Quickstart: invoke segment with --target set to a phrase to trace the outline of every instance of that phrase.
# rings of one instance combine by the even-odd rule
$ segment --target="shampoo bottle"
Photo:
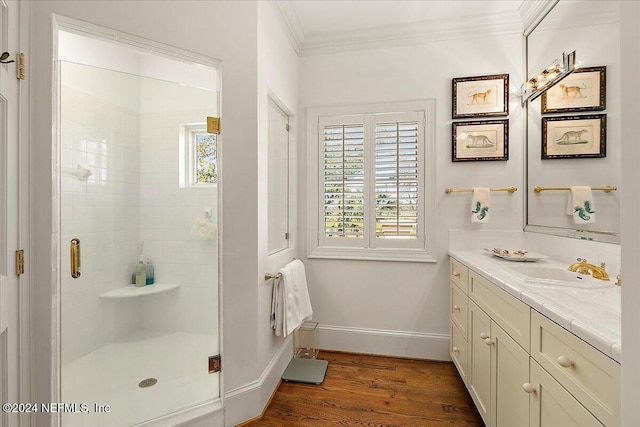
[[[149,258],[147,258],[146,265],[146,285],[150,285],[154,284],[154,268]]]
[[[143,261],[141,257],[136,267],[136,279],[135,286],[137,287],[141,287],[146,285],[147,269],[146,265]]]

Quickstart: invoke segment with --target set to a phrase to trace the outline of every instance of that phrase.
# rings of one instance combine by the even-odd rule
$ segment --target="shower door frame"
[[[217,79],[216,85],[218,109],[218,116],[221,116],[221,74],[220,65],[222,61],[131,34],[93,24],[65,16],[54,14],[52,42],[53,60],[52,79],[53,85],[52,122],[54,126],[52,137],[53,154],[52,159],[52,185],[55,190],[52,200],[52,212],[55,219],[52,239],[56,242],[60,242],[61,218],[60,194],[61,156],[61,117],[60,104],[61,96],[60,57],[58,45],[58,35],[62,30],[105,42],[118,43],[127,46],[140,48],[145,41],[150,48],[149,54],[175,59],[176,50],[186,54],[189,58],[182,58],[182,62],[194,65],[204,65],[216,69]],[[60,252],[66,249],[54,243],[52,257],[56,261],[55,290],[51,297],[52,308],[52,356],[51,361],[54,368],[51,377],[52,402],[62,402],[62,349],[61,336],[62,332],[61,283],[62,266]],[[212,427],[222,427],[224,423],[224,413],[223,372],[219,371],[219,396],[211,401],[196,403],[189,408],[165,415],[151,420],[147,420],[138,425],[152,425],[157,422],[172,422],[176,424],[200,418],[211,417]],[[219,355],[223,353],[222,302],[222,270],[221,253],[223,234],[221,225],[223,178],[223,151],[220,134],[217,136],[217,158],[218,180],[217,186],[218,266],[218,329],[217,334]],[[51,418],[53,427],[62,426],[62,411]],[[198,58],[202,63],[195,62],[192,58]]]

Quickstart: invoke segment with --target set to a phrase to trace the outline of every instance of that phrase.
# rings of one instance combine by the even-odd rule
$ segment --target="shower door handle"
[[[81,268],[81,261],[80,240],[76,238],[72,238],[70,245],[70,262],[71,278],[79,278],[81,274],[80,270]]]

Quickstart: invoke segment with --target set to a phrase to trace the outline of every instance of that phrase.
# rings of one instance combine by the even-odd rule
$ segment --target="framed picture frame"
[[[542,159],[590,158],[606,158],[606,114],[597,114],[595,115],[587,115],[542,117]]]
[[[596,67],[591,67],[579,68],[543,93],[541,99],[541,112],[544,114],[549,113],[599,111],[605,110],[606,106],[606,66],[600,66]]]
[[[452,104],[453,108],[452,115],[452,119],[500,116],[507,116],[509,113],[508,107],[509,83],[509,74],[498,74],[496,75],[491,75],[461,78],[453,78],[452,83]]]
[[[456,122],[452,122],[452,162],[475,161],[508,161],[509,119],[502,120],[478,121]]]

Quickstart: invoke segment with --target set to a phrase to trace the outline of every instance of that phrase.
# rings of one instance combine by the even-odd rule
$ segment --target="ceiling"
[[[469,0],[463,1],[441,0],[318,0],[291,0],[291,4],[296,16],[305,35],[327,32],[335,32],[359,30],[425,21],[460,18],[461,17],[481,17],[516,12],[524,0],[493,0],[487,1]]]
[[[547,3],[554,0],[372,0],[275,0],[289,28],[289,36],[299,53],[357,46],[381,42],[439,39],[460,35],[473,36],[477,33],[486,33],[487,29],[500,32],[523,31],[523,16],[532,4]]]

